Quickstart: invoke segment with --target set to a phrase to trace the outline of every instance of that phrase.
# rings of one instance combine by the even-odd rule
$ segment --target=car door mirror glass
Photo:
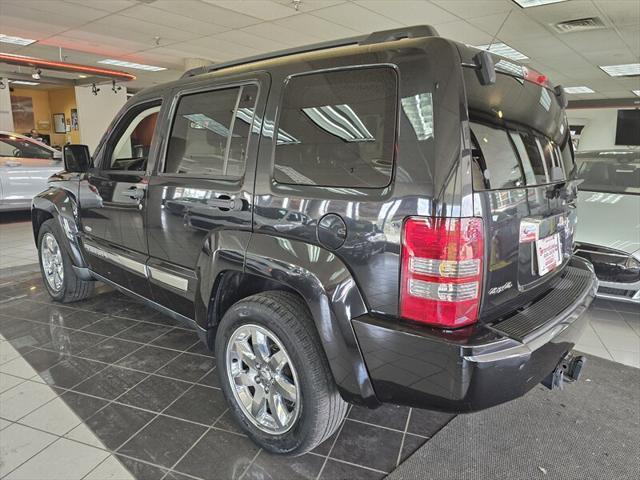
[[[88,170],[91,163],[91,158],[88,146],[79,144],[73,144],[63,146],[63,156],[65,168],[68,172],[76,172],[80,173]]]

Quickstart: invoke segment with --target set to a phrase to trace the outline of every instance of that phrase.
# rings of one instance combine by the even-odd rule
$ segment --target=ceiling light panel
[[[31,39],[19,37],[0,34],[0,42],[5,43],[17,45],[26,46],[35,43],[36,41],[35,39]]]
[[[8,82],[17,85],[26,85],[33,86],[41,84],[39,83],[41,82],[37,82],[22,80],[8,80]]]
[[[527,8],[541,6],[550,4],[559,3],[567,1],[568,0],[512,0],[517,4],[523,8]]]
[[[508,45],[504,43],[494,43],[474,47],[483,50],[487,50],[492,53],[514,60],[525,60],[529,58],[522,53],[514,49]]]
[[[601,69],[609,75],[613,77],[622,76],[635,76],[640,75],[640,63],[634,63],[630,64],[626,64],[603,66],[599,66],[600,70]]]
[[[105,59],[97,62],[98,63],[135,69],[147,71],[162,71],[167,69],[162,67],[155,66],[124,61],[113,59]]]
[[[584,94],[595,93],[592,89],[586,86],[576,86],[572,87],[563,87],[564,91],[569,94]]]

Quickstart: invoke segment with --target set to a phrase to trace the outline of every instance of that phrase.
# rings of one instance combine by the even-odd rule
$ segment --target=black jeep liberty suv
[[[110,126],[92,156],[82,144],[64,147],[65,167],[33,201],[32,220],[45,285],[54,300],[71,303],[88,297],[96,279],[142,300],[191,327],[215,354],[221,385],[234,415],[254,441],[273,453],[300,454],[313,448],[337,430],[350,402],[374,408],[389,403],[454,412],[481,410],[521,396],[541,382],[554,387],[577,378],[583,359],[570,354],[587,320],[582,315],[593,299],[597,282],[589,263],[572,255],[577,187],[564,92],[543,75],[514,62],[438,36],[433,28],[421,25],[189,70],[180,80],[145,90],[131,98]]]

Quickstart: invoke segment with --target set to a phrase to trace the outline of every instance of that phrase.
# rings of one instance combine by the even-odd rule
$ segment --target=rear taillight
[[[483,227],[481,218],[437,218],[411,217],[404,222],[402,245],[402,259],[400,305],[400,313],[403,318],[447,328],[456,328],[471,324],[477,321],[482,281],[483,263]]]

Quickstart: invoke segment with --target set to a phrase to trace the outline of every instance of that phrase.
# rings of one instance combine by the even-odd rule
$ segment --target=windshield
[[[625,194],[640,194],[640,151],[635,151],[621,152],[594,152],[577,156],[578,168],[578,175],[583,181],[579,186],[579,190]]]
[[[0,157],[13,157],[50,159],[54,156],[52,151],[26,138],[7,135],[0,135]]]

